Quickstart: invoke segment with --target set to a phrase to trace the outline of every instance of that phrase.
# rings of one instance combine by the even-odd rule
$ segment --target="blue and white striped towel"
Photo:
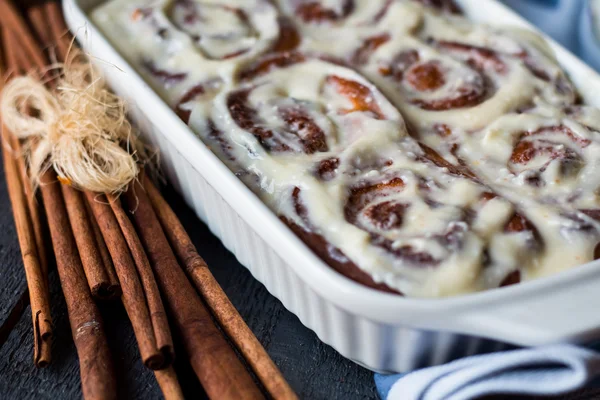
[[[573,345],[563,344],[530,349],[526,349],[472,356],[443,365],[424,369],[405,374],[393,375],[375,375],[375,380],[380,398],[390,400],[469,400],[492,394],[557,395],[568,393],[585,386],[600,374],[600,353]]]

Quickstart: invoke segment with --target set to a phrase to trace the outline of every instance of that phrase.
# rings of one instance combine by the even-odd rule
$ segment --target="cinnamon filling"
[[[296,13],[304,22],[311,23],[319,23],[337,21],[345,18],[349,16],[355,8],[355,4],[354,0],[340,0],[341,2],[339,9],[328,8],[318,1],[309,1],[302,2],[296,9]]]
[[[331,75],[326,78],[326,83],[332,85],[340,94],[348,99],[352,104],[352,108],[346,109],[341,111],[342,115],[353,112],[372,112],[377,118],[384,119],[385,117],[379,106],[375,100],[371,91],[368,87],[358,82],[333,75]]]
[[[578,137],[571,129],[562,126],[543,127],[533,131],[524,132],[520,135],[509,160],[509,169],[516,174],[526,171],[530,174],[529,183],[535,186],[543,185],[541,174],[548,168],[551,163],[556,161],[560,162],[559,171],[562,176],[570,176],[578,173],[585,164],[581,156],[576,148],[584,148],[591,144],[590,140]],[[569,147],[569,143],[565,143],[561,138],[567,138],[573,147]]]
[[[288,18],[282,16],[278,18],[279,28],[279,36],[277,42],[273,46],[272,51],[276,53],[283,52],[288,52],[296,49],[300,44],[302,40],[299,33],[295,27],[292,21]]]
[[[360,65],[366,63],[370,57],[372,53],[376,50],[381,46],[390,40],[390,35],[386,33],[374,36],[373,36],[364,40],[363,44],[359,47],[351,58],[352,63]]]
[[[302,53],[294,52],[289,53],[278,53],[264,57],[246,66],[239,74],[240,80],[244,81],[256,78],[257,77],[266,74],[273,69],[286,67],[305,61],[305,57]]]
[[[142,65],[153,77],[167,86],[171,86],[181,82],[189,75],[184,72],[174,72],[158,68],[153,61],[147,60],[143,60]]]
[[[442,11],[451,13],[456,14],[460,14],[463,12],[460,8],[455,2],[454,0],[416,0],[424,5],[430,7],[436,8]]]
[[[446,83],[444,72],[439,62],[435,61],[431,61],[414,66],[408,70],[405,76],[406,81],[415,89],[419,91],[433,91],[438,89]]]
[[[308,113],[302,109],[302,105],[296,104],[291,107],[278,107],[281,119],[285,123],[283,129],[269,129],[266,122],[259,119],[256,111],[247,102],[252,89],[243,89],[231,93],[226,101],[230,113],[235,122],[243,129],[252,133],[266,150],[276,152],[303,152],[310,154],[317,152],[327,151],[327,144],[325,134],[321,128],[313,121]]]

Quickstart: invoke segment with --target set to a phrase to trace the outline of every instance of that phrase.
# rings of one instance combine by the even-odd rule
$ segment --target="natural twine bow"
[[[106,88],[105,82],[84,57],[72,57],[70,62],[57,68],[60,74],[53,82],[54,89],[50,90],[40,80],[31,76],[15,77],[4,88],[0,105],[5,126],[17,137],[25,140],[24,146],[32,182],[37,186],[42,175],[48,168],[53,167],[61,181],[79,188],[101,193],[118,193],[124,191],[129,183],[138,175],[139,152],[143,150],[137,139],[137,134],[127,120],[124,102]]]

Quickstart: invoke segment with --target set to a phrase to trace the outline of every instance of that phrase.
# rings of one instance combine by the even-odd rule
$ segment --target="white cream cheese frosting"
[[[600,159],[600,110],[577,103],[577,94],[544,41],[532,33],[512,28],[500,29],[472,23],[459,15],[449,1],[373,0],[277,0],[110,0],[91,14],[105,35],[213,151],[283,220],[323,239],[332,248],[331,257],[350,261],[375,282],[408,296],[437,297],[478,291],[552,274],[593,260],[600,235],[599,163]],[[423,3],[440,3],[445,12],[427,6]]]

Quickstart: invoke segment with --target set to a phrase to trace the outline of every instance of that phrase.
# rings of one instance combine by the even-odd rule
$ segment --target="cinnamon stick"
[[[25,271],[29,295],[34,337],[34,364],[40,368],[47,366],[51,361],[51,346],[53,334],[48,285],[48,274],[46,254],[43,242],[43,230],[40,217],[27,175],[23,158],[15,159],[12,154],[20,155],[21,150],[18,146],[18,140],[3,126],[3,139],[2,148],[5,174]],[[6,65],[0,69],[17,69],[17,54],[10,41],[12,37],[7,28],[2,26],[2,40],[6,54]],[[8,150],[8,146],[12,147],[12,153]]]
[[[184,400],[184,396],[178,381],[174,368],[170,366],[165,369],[156,371],[154,372],[155,376],[161,390],[165,399],[166,400]]]
[[[138,232],[158,281],[174,323],[177,327],[192,366],[209,397],[217,399],[253,399],[264,398],[248,372],[213,322],[210,314],[181,269],[142,186],[135,181],[124,196],[125,203],[130,210],[134,210],[133,219]]]
[[[133,327],[144,365],[153,370],[164,368],[169,365],[173,358],[173,347],[165,314],[163,310],[156,306],[156,301],[160,302],[160,297],[156,300],[153,296],[160,296],[150,290],[145,293],[145,288],[141,281],[127,244],[116,216],[108,202],[105,195],[99,195],[89,192],[85,192],[88,203],[97,221],[114,264],[122,289],[122,301]],[[144,275],[143,282],[152,278]],[[151,303],[153,309],[149,308]]]
[[[21,252],[28,286],[34,334],[34,364],[40,368],[48,365],[51,361],[52,325],[47,277],[42,268],[38,255],[34,232],[28,210],[26,197],[19,174],[16,161],[8,150],[6,143],[10,134],[5,126],[3,129],[3,154],[5,175]]]
[[[122,300],[132,324],[144,364],[151,369],[157,369],[164,368],[170,364],[174,357],[173,345],[165,311],[161,301],[159,292],[150,267],[144,268],[142,256],[134,253],[136,262],[139,266],[137,271],[117,220],[110,207],[94,200],[94,194],[86,193],[87,201],[87,207],[91,210],[92,230],[95,230],[96,242],[101,252],[107,247],[104,255],[106,271],[110,273],[114,269],[122,287]],[[45,11],[48,18],[54,22],[50,26],[52,41],[56,46],[59,61],[65,59],[69,48],[71,39],[63,19],[59,4],[55,2],[45,3]],[[92,234],[86,233],[84,237],[91,238]],[[128,241],[135,240],[127,236]],[[80,212],[82,207],[77,207]],[[112,261],[108,260],[112,255]]]
[[[70,226],[61,191],[53,171],[47,171],[42,177],[41,191],[50,229],[50,234],[55,253],[57,267],[62,289],[66,302],[72,332],[80,363],[80,371],[83,394],[86,399],[116,399],[116,386],[109,349],[103,330],[101,317],[90,293]],[[13,65],[15,71],[37,68],[43,70],[45,62],[41,51],[20,16],[8,0],[0,0],[0,19],[3,26],[15,33],[8,36],[8,47],[12,49],[20,49],[19,65]]]
[[[42,3],[38,3],[30,5],[27,10],[27,16],[30,21],[33,28],[36,36],[43,50],[47,50],[50,46],[50,37],[51,33],[49,27],[49,19],[45,12],[45,7]]]
[[[129,248],[141,280],[145,295],[156,340],[156,345],[165,358],[165,364],[170,364],[174,357],[174,348],[167,317],[156,281],[149,262],[139,238],[131,222],[122,207],[120,199],[116,195],[106,194],[107,198],[120,227]]]
[[[119,297],[121,293],[121,289],[118,282],[111,282],[111,279],[105,267],[98,245],[86,206],[85,201],[81,192],[67,185],[63,184],[61,186],[69,219],[86,278],[92,294],[96,299],[103,300],[113,299]]]
[[[43,54],[22,17],[10,0],[0,0],[0,19],[4,27],[13,32],[18,39],[18,47],[21,51],[17,52],[23,56],[20,60],[25,62],[20,67],[30,69],[34,66],[42,70],[46,63]]]
[[[119,290],[119,297],[122,293],[119,281],[111,258],[107,247],[97,222],[91,209],[87,201],[84,200],[86,211],[93,230],[94,235],[96,243],[102,259],[106,273],[108,274],[109,280],[111,286],[118,286]]]
[[[32,224],[39,261],[47,284],[48,262],[48,256],[45,243],[46,229],[42,212],[36,196],[32,188],[24,158],[19,156],[16,161],[27,203],[29,213]],[[2,28],[2,41],[4,49],[6,53],[6,67],[12,73],[20,73],[21,56],[16,45],[12,45],[16,40],[13,33],[4,26]],[[10,136],[10,145],[14,153],[21,156],[23,152],[18,137]]]
[[[32,224],[38,256],[46,284],[48,284],[48,258],[46,246],[46,227],[44,222],[44,218],[40,203],[36,194],[33,190],[32,185],[23,156],[23,150],[20,141],[12,134],[11,141],[12,151],[19,157],[16,161],[24,191],[26,198],[29,213]]]
[[[88,213],[86,203],[78,192],[71,188],[62,188],[71,224],[87,279],[93,296],[100,300],[109,300],[119,297],[121,293],[119,283],[109,258],[104,254],[103,241],[98,237]],[[37,4],[29,8],[28,12],[32,25],[36,32],[38,37],[45,47],[49,47],[53,42],[51,36],[53,32],[49,26],[57,23],[64,27],[64,22],[53,21],[48,25],[48,19],[52,16],[45,11],[51,3]],[[59,20],[64,21],[59,13]]]
[[[297,397],[279,370],[231,302],[212,274],[203,258],[199,255],[193,243],[175,213],[148,177],[144,177],[143,184],[147,195],[170,243],[172,248],[194,284],[199,291],[223,330],[237,347],[272,398],[277,399],[296,399]]]
[[[62,12],[60,3],[57,1],[50,1],[45,3],[45,9],[48,21],[52,21],[50,28],[55,43],[58,60],[65,60],[72,42],[72,37],[65,23]]]
[[[87,400],[96,399],[116,399],[116,383],[108,344],[104,333],[101,315],[91,295],[68,219],[68,215],[64,203],[60,185],[53,170],[48,170],[42,177],[41,189],[57,265],[62,290],[66,301],[68,314],[72,332],[80,363],[80,371],[83,394]]]

